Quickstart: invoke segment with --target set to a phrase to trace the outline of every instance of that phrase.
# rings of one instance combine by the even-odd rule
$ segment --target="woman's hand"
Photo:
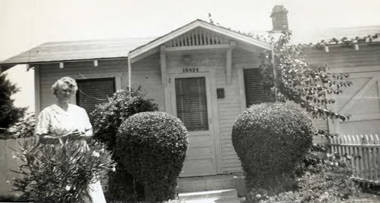
[[[68,136],[65,136],[69,139],[76,140],[85,140],[89,137],[87,136],[86,136],[84,132],[81,132],[77,130],[74,131],[66,135]]]

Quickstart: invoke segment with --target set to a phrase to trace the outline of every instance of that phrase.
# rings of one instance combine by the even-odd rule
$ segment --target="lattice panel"
[[[166,44],[166,47],[175,47],[194,46],[217,45],[222,44],[226,44],[228,43],[228,39],[215,33],[202,29],[193,29],[195,30],[189,32],[170,41]]]

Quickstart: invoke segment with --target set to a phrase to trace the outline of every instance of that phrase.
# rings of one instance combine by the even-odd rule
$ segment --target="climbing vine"
[[[329,108],[329,104],[335,103],[334,95],[341,94],[344,88],[351,86],[352,82],[347,79],[349,75],[344,73],[331,73],[326,71],[326,66],[318,66],[307,62],[303,54],[303,45],[290,45],[291,33],[282,33],[277,40],[272,42],[273,52],[269,51],[264,52],[261,56],[262,61],[260,66],[263,77],[263,82],[264,88],[273,94],[278,101],[293,101],[298,104],[308,112],[315,118],[328,118],[345,120],[349,117],[346,115],[342,115]]]

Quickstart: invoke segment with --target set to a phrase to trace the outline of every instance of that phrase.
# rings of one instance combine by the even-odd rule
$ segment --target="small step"
[[[178,196],[180,202],[183,203],[240,203],[240,202],[237,196],[237,191],[234,189],[223,189],[225,190],[220,190],[206,191],[198,192],[180,193]]]
[[[177,180],[178,186],[177,191],[180,193],[194,192],[212,190],[219,190],[233,188],[235,187],[235,184],[234,175],[215,175],[211,176],[191,177],[182,177]]]

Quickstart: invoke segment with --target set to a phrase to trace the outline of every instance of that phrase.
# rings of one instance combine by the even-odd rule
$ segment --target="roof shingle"
[[[128,38],[124,39],[100,40],[73,41],[57,42],[51,42],[45,43],[20,54],[5,60],[0,63],[2,64],[14,64],[42,62],[64,61],[93,59],[110,58],[127,57],[129,51],[139,46],[152,40],[154,38]]]

